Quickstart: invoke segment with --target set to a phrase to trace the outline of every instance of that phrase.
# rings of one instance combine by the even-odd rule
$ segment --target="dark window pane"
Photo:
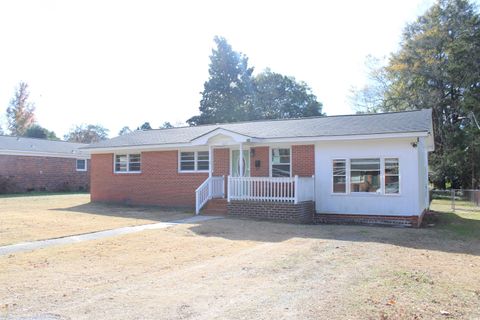
[[[184,161],[186,162],[181,162],[181,165],[180,170],[183,171],[191,171],[195,170],[194,161]]]
[[[290,165],[272,165],[272,177],[290,177]]]
[[[127,160],[127,155],[116,155],[116,162],[126,162]]]
[[[194,152],[181,152],[181,160],[189,160],[193,161],[194,159]]]
[[[209,152],[207,151],[199,151],[197,154],[197,160],[209,160]]]
[[[124,163],[116,163],[115,167],[115,171],[119,172],[123,172],[127,171],[127,164],[126,162]]]
[[[397,176],[385,176],[385,193],[392,194],[398,194],[399,192],[399,177]]]
[[[86,160],[77,160],[76,164],[77,168],[77,170],[85,170],[86,168]]]
[[[381,191],[380,186],[380,159],[352,159],[350,167],[351,171],[350,176],[351,188],[351,192],[368,192],[377,193]]]
[[[197,170],[209,170],[209,162],[207,161],[198,161],[197,164]]]
[[[375,171],[380,170],[380,159],[352,159],[351,162],[351,170],[354,171],[360,171],[371,170]]]
[[[339,176],[335,176],[334,178],[333,176],[333,192],[336,193],[345,193],[346,191],[346,177]]]
[[[334,160],[333,165],[333,175],[337,175],[342,176],[346,175],[346,162],[341,160]]]
[[[272,164],[289,164],[290,162],[290,149],[272,149]]]
[[[129,157],[129,161],[132,162],[140,162],[140,154],[130,154]]]
[[[136,172],[137,172],[141,170],[141,166],[140,163],[130,163],[129,166],[129,171]]]
[[[399,164],[398,159],[391,158],[393,159],[385,159],[385,174],[399,175]]]

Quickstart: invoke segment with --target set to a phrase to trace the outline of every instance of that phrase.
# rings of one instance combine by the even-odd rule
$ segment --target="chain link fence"
[[[472,211],[476,211],[480,210],[480,190],[464,189],[452,189],[450,190],[431,190],[430,197],[431,200],[443,200],[449,203],[453,211],[458,210]]]

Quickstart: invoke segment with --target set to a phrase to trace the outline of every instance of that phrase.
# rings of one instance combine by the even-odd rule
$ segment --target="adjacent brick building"
[[[28,138],[7,136],[0,136],[0,193],[14,193],[36,191],[85,191],[89,189],[90,171],[90,162],[88,154],[79,150],[84,144]]]

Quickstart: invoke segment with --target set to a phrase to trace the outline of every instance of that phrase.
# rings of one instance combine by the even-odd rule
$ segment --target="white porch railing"
[[[206,179],[195,191],[196,195],[196,214],[200,214],[199,213],[201,209],[210,199],[215,198],[221,198],[225,197],[225,180],[224,176],[217,177],[213,177],[213,176]]]
[[[289,202],[296,203],[304,201],[314,200],[314,177],[277,177],[273,178],[269,177],[234,177],[228,176],[228,201],[235,200],[263,201],[282,202]]]

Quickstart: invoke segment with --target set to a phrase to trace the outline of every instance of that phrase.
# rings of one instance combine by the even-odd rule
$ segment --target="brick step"
[[[226,199],[210,199],[201,211],[201,214],[210,214],[217,215],[222,214],[222,215],[227,213],[227,203],[228,203]]]

